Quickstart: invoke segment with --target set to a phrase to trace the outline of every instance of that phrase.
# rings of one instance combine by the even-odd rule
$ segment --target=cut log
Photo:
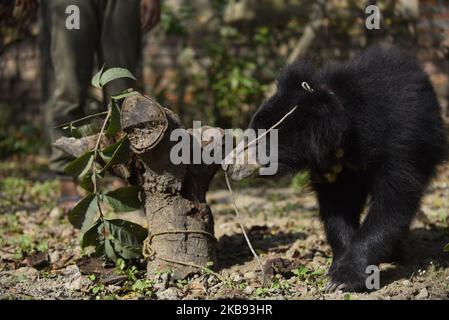
[[[190,140],[190,147],[195,143],[201,143],[203,147],[209,143],[221,143],[221,141],[196,141],[190,132],[181,128],[181,124],[176,115],[169,110],[161,107],[157,102],[148,97],[140,96],[130,96],[124,102],[122,108],[122,128],[128,135],[132,149],[138,156],[144,167],[143,180],[143,187],[145,195],[145,213],[148,220],[149,235],[144,248],[144,252],[148,258],[148,276],[152,277],[155,272],[168,269],[172,271],[175,278],[182,278],[193,272],[199,272],[198,267],[206,267],[211,262],[216,264],[216,253],[213,216],[210,209],[206,203],[205,197],[210,181],[217,170],[219,165],[189,164],[174,164],[170,159],[170,152],[176,141],[170,141],[170,133],[176,129],[183,129]]]

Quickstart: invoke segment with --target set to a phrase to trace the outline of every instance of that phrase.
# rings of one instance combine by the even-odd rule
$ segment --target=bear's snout
[[[258,176],[261,165],[257,161],[257,144],[253,144],[248,147],[246,147],[243,141],[225,158],[225,165],[224,169],[228,171],[232,180],[238,181],[250,177]]]

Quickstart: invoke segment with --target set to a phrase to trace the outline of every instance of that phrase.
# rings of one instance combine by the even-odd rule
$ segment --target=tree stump
[[[184,130],[184,135],[190,139],[191,156],[194,152],[193,147],[195,143],[200,144],[201,150],[210,143],[220,143],[223,141],[198,141],[191,131],[182,129],[180,121],[174,113],[167,109],[162,107],[154,100],[146,96],[134,95],[125,99],[122,106],[121,126],[128,135],[132,151],[136,154],[143,167],[141,183],[144,191],[144,206],[146,217],[148,221],[148,237],[144,244],[144,255],[148,258],[147,273],[150,278],[157,271],[172,270],[174,278],[183,278],[193,272],[197,272],[199,267],[207,267],[211,261],[215,266],[216,260],[216,240],[214,236],[214,223],[212,214],[205,197],[211,180],[220,165],[213,164],[209,165],[201,164],[174,164],[170,159],[170,151],[177,141],[170,141],[170,134],[176,129]],[[215,128],[203,127],[202,130],[220,130]]]

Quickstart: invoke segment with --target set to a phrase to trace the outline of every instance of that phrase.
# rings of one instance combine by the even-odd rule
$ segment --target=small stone
[[[66,288],[72,290],[80,290],[81,288],[81,277],[77,277],[72,281],[66,284]]]
[[[255,290],[256,289],[251,286],[247,286],[244,290],[244,293],[248,295],[251,295]]]
[[[64,274],[67,276],[77,277],[81,275],[80,271],[77,265],[70,265],[66,267],[64,271]]]
[[[54,251],[49,255],[50,263],[53,264],[57,263],[60,259],[61,255],[60,255],[59,251]]]
[[[120,290],[121,288],[120,286],[114,285],[110,284],[112,285],[109,285],[105,288],[112,294]]]
[[[221,282],[215,285],[210,288],[209,289],[209,294],[213,295],[217,293],[223,286],[223,285]]]
[[[72,227],[67,227],[63,229],[60,234],[61,238],[65,239],[66,238],[71,238],[73,234],[73,232],[74,232]]]
[[[64,286],[68,289],[73,290],[80,290],[83,286],[81,273],[77,265],[70,265],[69,267],[68,265],[64,271],[64,275],[69,278]]]
[[[292,259],[299,258],[301,253],[299,248],[300,244],[297,240],[291,247],[287,250],[286,255],[287,258]]]
[[[215,285],[220,281],[217,277],[213,276],[209,276],[208,278],[207,276],[206,284],[207,282],[207,287],[211,287]]]
[[[428,290],[426,288],[422,288],[419,292],[415,297],[415,299],[420,300],[422,300],[428,298],[429,296]]]
[[[156,295],[159,300],[178,300],[178,296],[179,290],[176,289],[176,288],[170,287],[172,288],[167,288],[166,290],[160,291],[157,292]]]
[[[13,272],[12,274],[17,277],[23,277],[34,278],[38,276],[39,272],[37,269],[30,267],[21,267]]]
[[[160,274],[159,274],[155,281],[154,288],[154,289],[159,290],[164,290],[168,288],[170,280],[170,276],[169,273],[162,273]]]
[[[244,275],[244,278],[249,280],[253,280],[256,279],[256,273],[253,271],[248,271],[250,272],[246,272]]]
[[[230,279],[234,282],[239,283],[242,279],[242,278],[239,273],[235,272],[231,274]]]
[[[403,286],[407,287],[411,287],[413,286],[412,282],[408,280],[404,280],[402,283]]]
[[[58,208],[60,207],[55,207],[50,211],[49,216],[49,218],[52,220],[56,220],[60,219],[63,215],[63,211]]]

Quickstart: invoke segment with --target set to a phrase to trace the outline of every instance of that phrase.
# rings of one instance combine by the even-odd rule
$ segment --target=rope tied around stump
[[[155,236],[157,236],[169,234],[190,234],[192,233],[203,234],[210,237],[213,241],[217,241],[216,237],[211,233],[203,230],[186,230],[179,229],[175,230],[168,230],[150,234],[144,241],[143,244],[143,248],[142,253],[145,258],[150,259],[154,259],[156,258],[167,261],[167,259],[156,256],[156,252],[151,246],[152,241]],[[181,264],[178,262],[172,262],[174,263]]]
[[[143,244],[142,253],[145,259],[151,260],[158,259],[170,263],[177,264],[190,267],[195,268],[202,270],[205,270],[210,273],[214,275],[221,281],[224,281],[219,274],[214,272],[206,267],[189,262],[185,262],[166,258],[156,255],[156,252],[151,246],[152,241],[155,236],[170,234],[187,234],[194,233],[207,235],[209,237],[214,241],[217,242],[216,237],[211,233],[206,231],[200,230],[184,230],[179,229],[175,230],[168,230],[151,234],[144,240]]]

